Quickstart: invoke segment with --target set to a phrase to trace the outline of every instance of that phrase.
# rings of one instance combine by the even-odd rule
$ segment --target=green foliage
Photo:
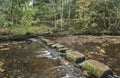
[[[37,9],[36,16],[37,17],[41,20],[46,20],[48,17],[48,6],[47,5],[49,0],[47,1],[43,0],[39,0],[39,2],[38,0],[34,7],[38,8]]]
[[[40,20],[37,18],[34,19],[34,17],[37,11],[37,8],[35,8],[27,7],[23,12],[23,14],[21,18],[19,19],[21,19],[20,22],[19,26],[21,24],[23,26],[33,26]]]
[[[31,26],[27,27],[29,26],[23,27],[25,26],[20,26],[18,27],[12,27],[11,28],[10,27],[11,31],[9,31],[15,35],[20,35],[18,34],[23,35],[25,35],[27,33],[34,33],[35,35],[36,31],[43,29],[45,28],[43,26],[37,27],[39,26]],[[22,31],[21,32],[21,30],[22,30]]]
[[[0,26],[4,27],[13,26],[24,26],[22,25],[26,26],[30,26],[36,23],[37,23],[38,19],[36,18],[34,21],[34,17],[37,11],[37,8],[36,7],[32,7],[27,4],[29,4],[29,0],[4,0],[0,2],[2,4],[0,9],[1,9],[0,15],[1,13],[0,18],[1,19],[0,22],[1,25]]]
[[[1,9],[0,14],[0,30],[1,28],[0,34],[9,35],[13,35],[22,37],[23,36],[27,34],[28,33],[34,35],[32,34],[36,34],[36,32],[45,28],[47,26],[39,26],[40,17],[37,17],[37,15],[39,12],[40,11],[38,6],[30,6],[29,4],[30,0],[4,0],[0,1],[0,11]]]
[[[42,21],[43,23],[47,21],[50,23],[48,23],[46,24],[52,25],[50,30],[57,31],[61,31],[57,33],[64,34],[87,34],[96,34],[101,33],[99,34],[110,33],[120,33],[120,0],[36,0],[36,3],[31,6],[29,4],[31,0],[0,0],[0,27],[3,28],[10,28],[23,27],[23,31],[26,31],[32,26],[39,26]],[[71,20],[73,19],[78,19],[76,20]],[[51,22],[49,22],[50,20]],[[25,30],[24,29],[25,27]]]
[[[76,14],[77,12],[76,17],[80,20],[77,22],[79,25],[80,31],[84,32],[93,33],[114,33],[120,31],[120,0],[77,0],[76,5],[77,5],[76,8]]]

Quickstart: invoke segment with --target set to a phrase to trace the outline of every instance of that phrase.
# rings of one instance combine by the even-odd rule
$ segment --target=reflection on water
[[[3,78],[3,77],[6,78],[81,78],[79,77],[83,78],[83,77],[78,69],[71,65],[66,65],[68,66],[62,65],[60,63],[60,56],[59,58],[60,53],[56,52],[55,51],[55,50],[48,49],[46,48],[41,44],[37,42],[32,42],[28,43],[24,42],[17,43],[19,42],[14,42],[14,45],[11,41],[11,43],[5,45],[1,44],[0,45],[0,62],[4,64],[2,65],[0,65],[1,70],[4,69],[4,71],[0,71],[0,77]]]

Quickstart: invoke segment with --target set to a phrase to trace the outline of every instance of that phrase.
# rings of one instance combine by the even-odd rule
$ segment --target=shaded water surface
[[[24,42],[18,42],[2,43],[0,45],[0,78],[81,78],[79,77],[84,78],[78,69],[72,65],[61,65],[58,56],[57,58],[57,54],[53,56],[43,45],[43,44],[37,42],[27,43],[23,41]],[[59,53],[58,54],[59,56]]]

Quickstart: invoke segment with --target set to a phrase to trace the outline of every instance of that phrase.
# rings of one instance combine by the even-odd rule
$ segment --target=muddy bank
[[[21,34],[13,35],[15,34],[9,35],[10,34],[5,35],[1,35],[0,33],[0,41],[4,41],[17,40],[23,40],[27,38],[34,37],[38,36],[36,35],[38,34],[31,33],[27,33],[23,35]]]
[[[36,33],[32,33],[20,34],[16,34],[18,35],[12,34],[13,35],[9,34],[5,34],[7,35],[0,34],[0,42],[5,41],[17,41],[15,40],[19,41],[24,40],[28,38],[34,38],[40,36],[47,36],[45,37],[49,36],[53,36],[49,34],[51,33],[47,32],[34,32]]]
[[[52,38],[52,39],[61,44],[63,44],[70,48],[74,48],[72,49],[77,50],[86,55],[87,58],[85,59],[94,59],[106,64],[107,65],[111,67],[115,74],[116,74],[120,75],[120,59],[119,61],[120,57],[120,36],[94,36],[88,35],[90,36],[84,35],[80,35],[82,36],[70,36],[62,37]]]

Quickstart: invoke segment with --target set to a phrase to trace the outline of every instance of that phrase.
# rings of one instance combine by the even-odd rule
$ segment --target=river
[[[76,67],[74,65],[70,64],[61,63],[61,58],[64,62],[65,61],[61,56],[60,58],[60,53],[53,49],[48,48],[39,41],[36,40],[32,42],[26,41],[20,41],[2,42],[0,44],[0,78],[86,78],[86,77],[82,75],[80,70]]]

